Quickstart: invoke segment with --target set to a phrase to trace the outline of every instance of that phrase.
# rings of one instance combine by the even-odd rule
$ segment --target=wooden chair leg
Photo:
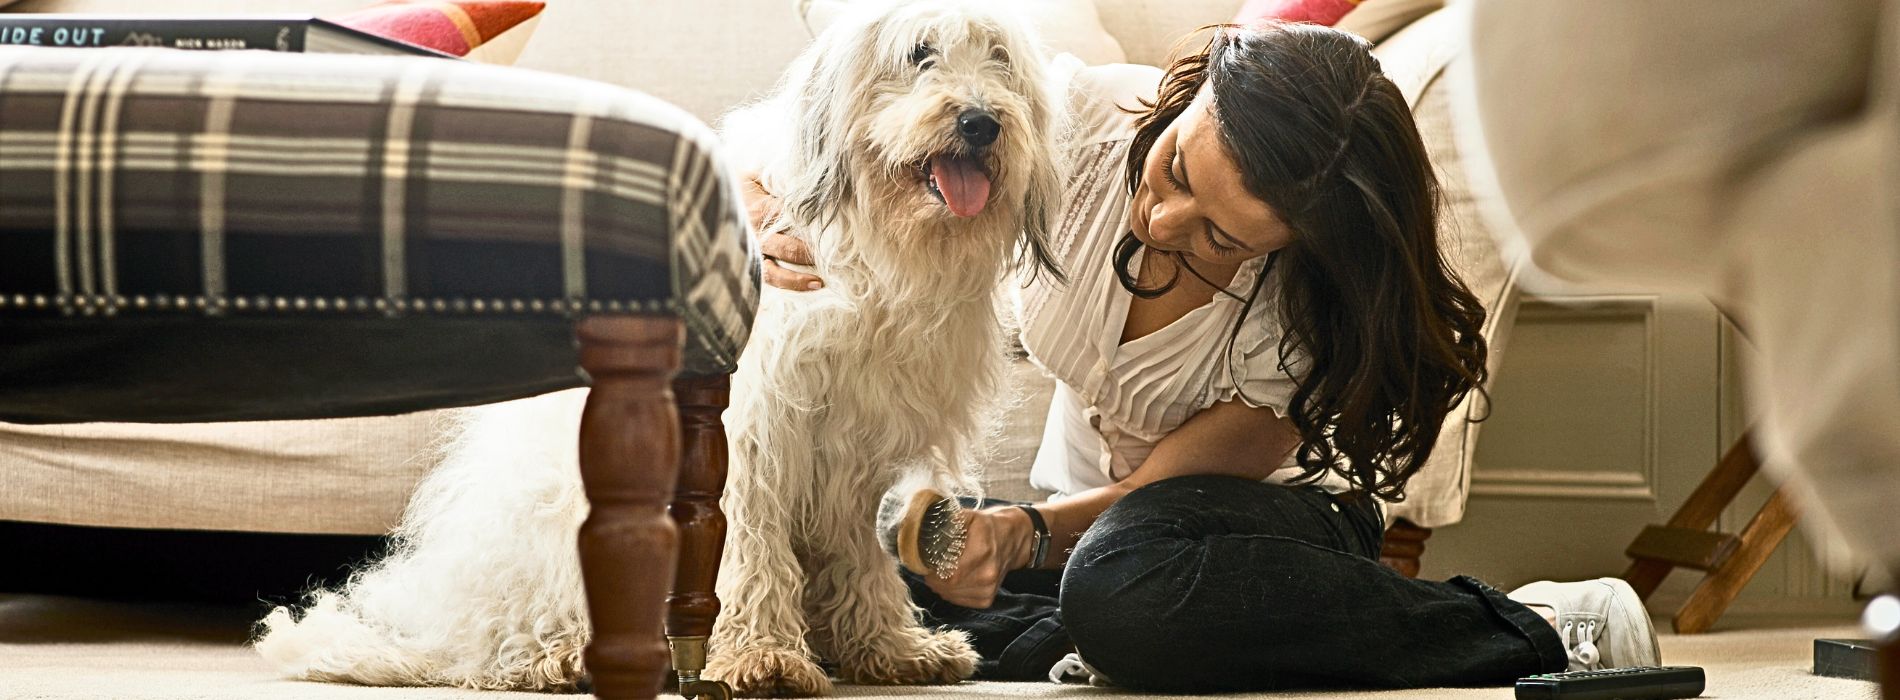
[[[1758,471],[1759,465],[1752,448],[1752,435],[1745,433],[1721,459],[1671,517],[1665,526],[1646,528],[1643,534],[1648,535],[1653,532],[1696,532],[1705,531]],[[1634,560],[1622,577],[1642,599],[1647,600],[1676,566],[1665,559],[1647,557],[1636,542],[1625,553]]]
[[[675,485],[680,445],[678,418],[669,385],[681,362],[682,330],[678,320],[667,316],[592,316],[577,323],[580,363],[593,382],[582,417],[579,453],[583,486],[592,508],[579,533],[579,553],[594,636],[584,655],[597,697],[610,700],[648,700],[657,696],[665,679],[668,653],[661,631],[661,614],[673,572],[678,542],[675,526],[664,511]]]
[[[1681,634],[1697,634],[1708,630],[1792,529],[1796,516],[1787,489],[1777,490],[1739,535],[1739,544],[1712,569],[1680,608],[1674,619],[1674,629]]]
[[[674,385],[683,441],[678,482],[669,511],[680,532],[680,553],[665,625],[681,695],[688,698],[731,698],[730,688],[720,681],[704,680],[699,677],[706,664],[707,643],[721,605],[714,592],[728,523],[719,503],[727,476],[728,463],[727,442],[721,416],[728,404],[729,380],[728,376],[677,380]]]
[[[1739,534],[1716,533],[1707,529],[1759,470],[1750,434],[1744,434],[1702,481],[1665,525],[1646,526],[1624,551],[1633,561],[1622,577],[1646,601],[1672,571],[1680,566],[1707,573],[1674,617],[1674,629],[1681,634],[1696,634],[1709,630],[1792,528],[1797,517],[1785,489],[1776,491]]]
[[[1411,578],[1416,578],[1421,568],[1421,559],[1426,540],[1432,535],[1432,529],[1420,527],[1404,519],[1396,519],[1386,532],[1379,560],[1389,567]]]

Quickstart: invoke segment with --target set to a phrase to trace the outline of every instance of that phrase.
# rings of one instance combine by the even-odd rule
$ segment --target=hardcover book
[[[226,50],[237,49],[321,53],[413,55],[454,58],[445,53],[364,32],[320,18],[308,16],[251,17],[247,16],[184,18],[159,16],[128,16],[29,13],[23,14],[0,14],[0,46],[92,47],[141,46],[199,50]]]

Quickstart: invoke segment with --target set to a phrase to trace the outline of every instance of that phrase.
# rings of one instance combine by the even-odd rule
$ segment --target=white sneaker
[[[1508,597],[1522,604],[1546,606],[1555,610],[1556,627],[1569,659],[1567,671],[1660,665],[1660,654],[1653,625],[1640,598],[1626,582],[1616,578],[1607,577],[1588,581],[1565,583],[1541,581],[1525,585],[1509,593]]]
[[[1083,682],[1096,687],[1106,687],[1111,685],[1107,677],[1082,660],[1079,654],[1073,652],[1068,654],[1052,667],[1049,674],[1049,680],[1054,683],[1062,684],[1074,682]]]

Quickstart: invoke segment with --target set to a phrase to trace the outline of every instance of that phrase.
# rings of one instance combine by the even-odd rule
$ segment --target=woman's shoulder
[[[1135,120],[1146,101],[1152,102],[1163,73],[1158,67],[1135,64],[1108,64],[1086,67],[1066,55],[1062,58],[1075,62],[1068,67],[1068,95],[1072,127],[1068,144],[1073,148],[1134,137]]]

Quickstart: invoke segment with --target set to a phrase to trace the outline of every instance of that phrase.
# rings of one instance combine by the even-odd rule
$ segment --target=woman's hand
[[[926,574],[925,579],[928,587],[949,603],[967,608],[984,609],[992,605],[1005,574],[1028,565],[1033,527],[1024,513],[1012,506],[1003,506],[970,513],[965,546],[953,574],[948,579]]]
[[[753,230],[758,234],[761,252],[764,256],[764,283],[789,291],[808,291],[822,288],[822,281],[818,276],[786,269],[778,261],[807,266],[814,264],[809,249],[803,241],[785,234],[777,226],[782,211],[780,199],[765,189],[758,173],[748,172],[741,175],[742,196]]]

